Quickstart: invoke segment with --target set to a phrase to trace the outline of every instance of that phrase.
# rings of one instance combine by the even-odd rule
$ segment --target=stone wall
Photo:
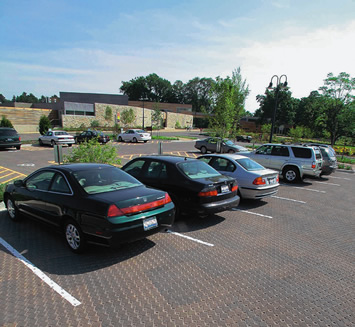
[[[0,120],[4,116],[9,119],[16,130],[20,133],[35,133],[39,131],[39,125],[40,117],[43,115],[47,116],[51,121],[58,120],[57,112],[50,109],[37,109],[33,108],[11,107],[0,107]]]
[[[123,105],[118,105],[95,103],[95,116],[64,115],[62,117],[63,127],[73,127],[77,128],[82,127],[90,127],[93,121],[98,121],[100,127],[113,127],[115,124],[115,118],[119,112],[121,117],[123,111],[126,110],[132,109],[136,118],[134,122],[129,127],[142,127],[143,123],[143,108]],[[162,116],[165,121],[165,127],[174,129],[176,127],[176,123],[179,122],[180,127],[184,128],[187,127],[192,126],[193,116],[169,112],[162,112]],[[151,118],[154,110],[144,108],[144,127],[152,126]],[[106,107],[110,107],[112,111],[112,119],[106,119]],[[120,124],[121,127],[125,127],[121,121]]]

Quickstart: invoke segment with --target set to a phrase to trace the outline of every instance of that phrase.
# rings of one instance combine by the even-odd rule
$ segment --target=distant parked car
[[[176,156],[164,156],[153,155],[136,158],[130,161],[121,168],[136,178],[146,185],[163,190],[169,193],[176,207],[177,215],[181,213],[202,216],[206,216],[213,213],[217,213],[238,206],[240,198],[237,194],[238,187],[235,178],[224,176],[204,162],[196,159]]]
[[[110,137],[102,132],[100,131],[90,130],[89,130],[81,132],[79,135],[74,136],[75,142],[75,143],[80,144],[78,143],[86,142],[94,138],[97,138],[98,142],[104,144],[105,144],[110,141]]]
[[[150,140],[151,140],[151,134],[141,129],[130,129],[122,133],[118,134],[117,139],[117,141],[121,142],[125,142],[127,141],[136,143],[140,141],[142,141],[145,143]]]
[[[52,145],[50,146],[59,145],[67,144],[70,148],[71,145],[75,143],[74,136],[73,136],[69,134],[65,131],[56,131],[49,130],[46,134],[40,137],[39,138],[39,144],[42,145]]]
[[[314,143],[306,144],[306,145],[311,146],[318,146],[321,152],[323,161],[321,175],[329,175],[335,171],[338,167],[335,150],[330,146],[328,145]]]
[[[236,137],[236,140],[239,142],[246,142],[250,143],[252,139],[252,138],[253,137],[244,135],[240,135]]]
[[[210,137],[205,139],[199,140],[197,140],[194,145],[196,149],[200,150],[202,154],[204,154],[208,152],[217,152],[218,148],[218,144],[220,147],[220,152],[223,153],[234,153],[239,152],[250,151],[246,148],[238,145],[232,142],[231,140],[213,137]]]
[[[286,182],[292,183],[300,180],[305,176],[311,176],[320,177],[323,162],[321,153],[318,147],[296,145],[274,144],[264,144],[252,152],[245,152],[244,155],[254,160],[265,167],[276,170],[281,173]]]
[[[4,201],[11,220],[19,220],[23,214],[61,229],[67,244],[73,252],[79,253],[83,251],[87,243],[91,243],[108,246],[141,239],[171,226],[174,220],[174,205],[169,195],[165,192],[146,187],[136,179],[118,168],[109,164],[70,164],[46,167],[36,171],[23,180],[19,180],[7,185],[4,194]]]
[[[249,158],[238,154],[207,154],[196,158],[207,163],[218,171],[223,175],[230,176],[236,179],[238,184],[238,192],[241,197],[247,199],[260,199],[274,195],[278,192],[279,186],[279,175],[276,171],[266,168]]]
[[[16,130],[12,128],[6,127],[0,127],[0,148],[10,148],[14,147],[18,150],[20,150],[21,146],[21,139]]]

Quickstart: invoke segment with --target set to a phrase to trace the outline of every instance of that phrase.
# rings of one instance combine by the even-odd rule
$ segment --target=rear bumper
[[[202,215],[211,214],[220,212],[228,210],[239,205],[240,201],[240,197],[237,195],[230,198],[210,203],[201,204],[201,205],[197,210],[197,214]]]
[[[272,196],[273,195],[277,194],[279,187],[279,185],[275,186],[274,186],[267,188],[257,189],[249,188],[239,187],[240,192],[242,197],[246,199],[259,199]]]

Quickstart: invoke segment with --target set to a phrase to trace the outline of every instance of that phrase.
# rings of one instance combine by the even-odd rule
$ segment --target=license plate
[[[158,225],[158,223],[156,217],[149,217],[151,218],[144,219],[143,222],[144,231],[146,231],[157,227]]]
[[[221,188],[221,193],[224,193],[229,192],[229,188],[228,185],[222,185]]]
[[[269,184],[275,184],[276,182],[276,178],[269,178]]]

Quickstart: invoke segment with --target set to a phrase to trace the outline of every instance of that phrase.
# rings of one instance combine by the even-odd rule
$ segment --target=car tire
[[[138,142],[136,137],[134,137],[133,140],[134,143],[137,143]]]
[[[230,149],[229,151],[228,149],[228,153],[232,154],[236,152],[235,151]]]
[[[300,175],[298,169],[293,167],[285,167],[283,170],[283,178],[284,178],[286,182],[290,183],[294,183],[300,180]]]
[[[21,218],[18,209],[15,204],[13,198],[9,196],[6,200],[6,205],[8,213],[9,216],[12,221],[19,221]]]
[[[177,198],[174,194],[172,194],[170,195],[173,202],[175,206],[175,220],[179,219],[181,216],[181,207],[179,202]]]
[[[207,148],[204,146],[203,145],[200,149],[200,150],[202,154],[206,154],[207,152]]]
[[[71,147],[72,145],[73,144],[68,144],[68,147]]]
[[[147,140],[145,140],[144,143],[147,143]]]
[[[123,140],[121,136],[118,137],[118,142],[123,142]]]
[[[18,150],[22,149],[21,148],[20,144],[19,146],[16,146],[17,151]]]
[[[51,140],[51,145],[53,148],[55,144],[56,144],[54,140]]]
[[[82,253],[85,249],[87,244],[83,233],[81,229],[77,223],[74,220],[70,219],[65,222],[64,227],[64,234],[66,242],[72,252],[77,253]]]
[[[43,143],[41,139],[39,139],[39,145],[42,146],[43,146]]]

